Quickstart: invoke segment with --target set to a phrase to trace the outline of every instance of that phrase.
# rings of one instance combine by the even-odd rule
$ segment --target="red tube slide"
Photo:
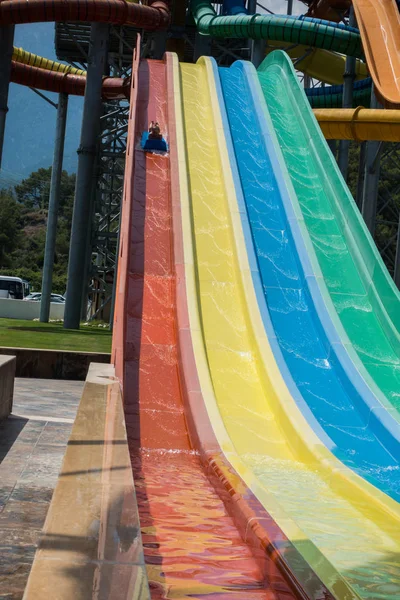
[[[86,81],[86,77],[72,74],[61,73],[31,66],[21,63],[12,61],[11,82],[47,91],[58,93],[62,92],[73,95],[83,96],[85,91]],[[106,78],[103,80],[102,95],[103,99],[112,99],[129,98],[130,86],[130,78]]]
[[[112,24],[125,24],[149,30],[162,30],[168,27],[170,19],[170,13],[167,3],[161,0],[156,0],[146,5],[127,2],[122,0],[45,0],[0,0],[0,25],[42,22],[69,22],[106,22]],[[23,85],[57,93],[62,92],[77,95],[84,95],[85,85],[85,78],[80,76],[59,73],[14,62],[12,66],[11,81]],[[104,99],[116,99],[129,96],[130,81],[117,78],[106,78],[103,83],[103,89],[102,94]]]
[[[112,24],[125,24],[149,30],[164,29],[168,28],[170,15],[167,4],[161,0],[156,0],[147,6],[120,0],[64,0],[2,0],[0,4],[0,25],[41,22],[106,22]]]

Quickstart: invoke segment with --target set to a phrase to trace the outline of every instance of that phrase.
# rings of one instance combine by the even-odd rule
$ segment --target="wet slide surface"
[[[400,106],[400,18],[399,9],[395,0],[352,0],[369,69],[375,85],[378,96],[390,103]]]
[[[284,157],[323,276],[335,308],[349,339],[370,376],[396,409],[400,411],[400,339],[398,331],[400,320],[400,305],[399,294],[396,290],[373,242],[368,240],[366,229],[328,148],[283,54],[276,54],[269,64],[265,61],[266,70],[258,74]],[[284,99],[278,106],[276,98]],[[310,146],[310,135],[314,142]]]
[[[218,148],[216,131],[223,131],[214,120],[216,105],[211,103],[205,66],[181,64],[185,132],[188,143],[187,152],[193,232],[196,258],[197,287],[203,338],[217,406],[227,432],[239,456],[272,497],[263,504],[285,532],[287,514],[301,529],[290,540],[337,598],[359,597],[373,599],[386,598],[388,589],[400,594],[399,572],[393,563],[400,549],[396,533],[380,521],[367,499],[354,498],[351,489],[346,496],[335,491],[335,475],[323,472],[315,462],[306,459],[282,420],[279,395],[285,393],[283,384],[269,377],[268,368],[259,354],[246,303],[246,291],[243,287],[231,219],[240,217],[229,210],[227,192],[223,183],[222,164]],[[353,593],[341,585],[340,576],[354,589]]]
[[[251,600],[290,598],[272,593],[268,588],[249,549],[242,541],[222,502],[204,474],[198,457],[190,446],[184,415],[179,382],[175,330],[175,283],[172,250],[171,209],[169,182],[169,156],[142,153],[138,146],[141,134],[152,120],[158,120],[163,132],[167,132],[166,76],[164,63],[157,61],[142,61],[139,70],[139,88],[136,133],[133,212],[128,282],[127,339],[124,397],[127,429],[137,495],[146,564],[153,599],[170,598],[188,598]],[[271,563],[271,574],[276,573],[276,568]]]
[[[257,77],[255,70],[245,63],[238,63],[229,69],[220,69],[220,73],[234,145],[264,292],[273,328],[276,335],[282,357],[288,368],[294,383],[292,394],[296,396],[297,405],[305,403],[328,438],[323,440],[339,459],[363,477],[400,501],[400,474],[399,463],[385,448],[369,424],[369,409],[361,412],[357,409],[363,400],[339,362],[314,305],[310,292],[317,284],[310,274],[311,266],[301,264],[294,241],[290,223],[282,197],[282,189],[291,205],[283,177],[279,186],[274,170],[279,168],[278,160],[268,152],[273,152],[273,144],[267,142],[267,123],[264,117],[265,132],[259,128],[262,117],[255,107],[263,98],[255,96],[257,88],[251,85],[251,77]],[[260,136],[253,136],[258,129]],[[329,315],[326,320],[330,324]]]

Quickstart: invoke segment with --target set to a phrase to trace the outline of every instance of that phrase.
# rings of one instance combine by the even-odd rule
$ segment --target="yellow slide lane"
[[[175,64],[174,86],[178,144],[180,188],[190,322],[196,361],[203,394],[215,433],[226,456],[311,566],[337,598],[393,598],[400,593],[400,575],[397,567],[400,550],[398,504],[364,482],[338,461],[323,447],[297,408],[287,389],[278,369],[264,332],[252,283],[225,141],[224,132],[210,59],[201,59],[197,65]]]

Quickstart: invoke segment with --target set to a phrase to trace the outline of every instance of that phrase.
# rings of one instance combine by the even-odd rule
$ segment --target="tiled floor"
[[[17,379],[15,385],[14,403],[12,416],[0,424],[0,600],[14,600],[21,599],[34,555],[37,541],[45,519],[83,388],[83,382],[71,381],[27,379]]]

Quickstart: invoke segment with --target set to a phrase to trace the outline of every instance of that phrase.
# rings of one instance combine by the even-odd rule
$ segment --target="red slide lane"
[[[125,283],[119,273],[120,293],[126,293],[126,308],[125,323],[117,318],[114,354],[117,358],[118,371],[123,380],[126,422],[136,488],[146,562],[153,598],[201,598],[251,600],[286,598],[293,596],[273,562],[270,571],[276,593],[262,574],[248,547],[243,542],[223,503],[203,472],[198,455],[191,449],[185,421],[179,378],[175,318],[175,290],[170,189],[170,157],[143,153],[138,146],[141,134],[151,120],[158,120],[163,131],[167,133],[167,88],[165,63],[158,61],[142,61],[139,68],[137,88],[137,106],[134,142],[130,139],[130,153],[134,152],[134,169],[127,172],[133,194],[130,219],[122,225],[131,229],[122,234],[123,243],[122,254],[127,253],[127,277]],[[124,358],[124,373],[118,358],[118,347]],[[116,310],[121,310],[121,295]],[[125,325],[125,340],[120,336]]]

